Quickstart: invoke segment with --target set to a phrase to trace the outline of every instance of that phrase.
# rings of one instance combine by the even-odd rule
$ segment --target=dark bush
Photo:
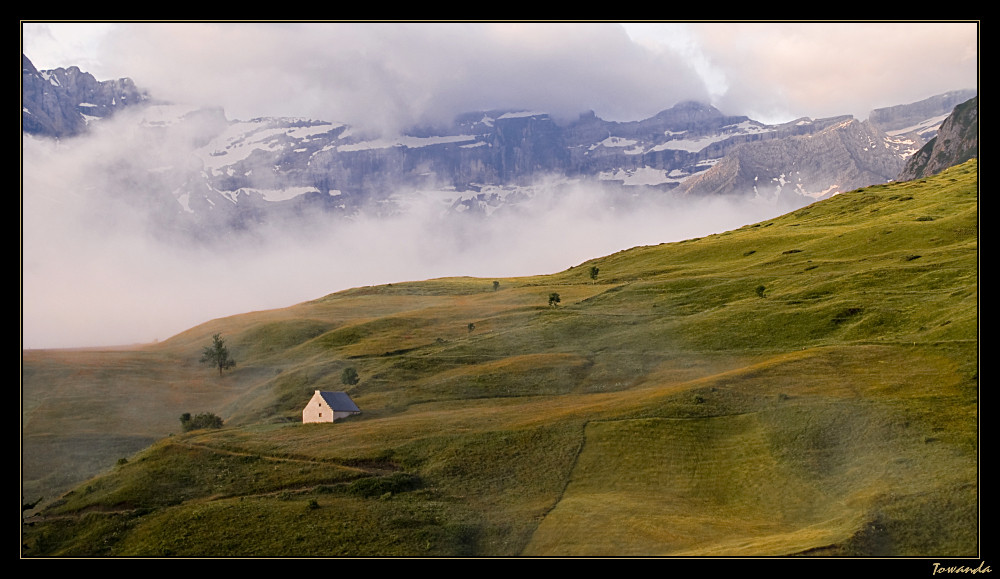
[[[187,432],[198,429],[211,428],[221,428],[223,424],[222,418],[212,413],[202,413],[192,417],[190,413],[185,413],[179,418],[184,432]]]
[[[342,384],[350,386],[351,385],[355,385],[359,383],[360,379],[359,375],[356,369],[352,367],[349,367],[344,369],[341,375],[341,380]]]

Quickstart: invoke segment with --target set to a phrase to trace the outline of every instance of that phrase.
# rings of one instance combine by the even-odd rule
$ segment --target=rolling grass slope
[[[25,555],[295,555],[483,555],[749,555],[974,556],[978,551],[978,184],[975,160],[927,179],[855,190],[772,220],[700,239],[630,249],[547,276],[499,279],[453,278],[358,288],[287,308],[214,320],[158,344],[120,351],[31,351],[23,353],[23,483],[26,499],[73,490],[52,501],[24,529]],[[300,425],[301,408],[316,389],[348,390],[364,414],[330,425]],[[222,332],[239,366],[223,377],[195,362],[215,332]],[[223,429],[176,434],[181,412],[215,411],[227,420]],[[359,370],[360,384],[344,387],[339,376],[347,366]],[[88,448],[89,467],[73,453]],[[547,305],[553,291],[562,297],[557,307]]]

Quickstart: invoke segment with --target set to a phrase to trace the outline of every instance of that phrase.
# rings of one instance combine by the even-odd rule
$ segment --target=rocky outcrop
[[[955,107],[951,115],[941,124],[937,134],[909,159],[904,168],[897,177],[898,181],[903,181],[930,176],[950,167],[978,157],[978,96]]]
[[[42,72],[38,71],[26,56],[22,54],[22,130],[27,134],[61,137],[76,135],[86,130],[88,119],[108,117],[119,109],[148,101],[147,95],[138,89],[131,79],[125,78],[107,81],[98,81],[93,75],[81,71],[78,67],[58,68]]]

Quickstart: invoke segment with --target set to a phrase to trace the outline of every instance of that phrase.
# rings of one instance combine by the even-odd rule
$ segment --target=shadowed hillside
[[[978,552],[978,168],[972,161],[925,179],[854,190],[772,220],[698,239],[625,250],[549,276],[497,279],[453,278],[358,288],[287,308],[214,320],[160,343],[122,351],[27,351],[23,353],[23,499],[48,498],[23,529],[26,556],[293,556],[728,555],[975,556]],[[301,424],[301,409],[316,389],[348,391],[363,414],[332,424]],[[238,366],[222,375],[197,360],[216,332],[223,335]],[[226,419],[224,428],[180,434],[179,414],[212,411]],[[348,366],[361,376],[356,386],[340,382]]]

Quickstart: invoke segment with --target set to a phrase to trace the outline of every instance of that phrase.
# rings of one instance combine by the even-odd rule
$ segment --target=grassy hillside
[[[750,555],[975,556],[978,552],[978,186],[976,161],[930,178],[851,191],[778,218],[705,238],[622,251],[552,275],[502,279],[442,279],[353,289],[284,309],[217,319],[158,344],[120,351],[29,351],[23,353],[22,472],[25,500],[49,496],[22,536],[25,556],[388,555]],[[347,390],[364,413],[334,424],[301,425],[301,409],[316,389]],[[223,376],[196,361],[216,332],[222,332],[238,365]],[[227,419],[224,428],[180,434],[179,414],[213,411]],[[362,381],[352,387],[340,384],[341,371],[356,367]]]

